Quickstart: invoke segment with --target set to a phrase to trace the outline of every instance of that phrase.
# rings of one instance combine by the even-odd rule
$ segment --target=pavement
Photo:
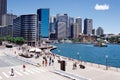
[[[46,68],[44,67],[38,67],[34,65],[32,65],[29,63],[25,61],[18,59],[18,55],[17,57],[16,54],[13,53],[15,49],[16,51],[17,49],[4,48],[0,48],[0,80],[27,80],[25,79],[30,80],[57,80],[55,79],[60,80],[70,80],[69,78],[61,76],[52,72]],[[15,69],[14,70],[14,76],[11,76],[11,68]],[[26,67],[24,72],[23,65],[23,63]]]
[[[43,57],[44,56],[46,55],[40,56],[40,57],[36,59],[35,57],[26,59],[20,58],[19,61],[16,60],[18,60],[18,58],[17,54],[22,52],[20,49],[19,51],[17,47],[12,48],[14,49],[2,48],[0,48],[1,49],[0,52],[0,57],[5,56],[7,56],[9,60],[13,62],[14,64],[11,65],[9,62],[10,61],[5,61],[7,64],[7,66],[1,66],[2,65],[4,64],[0,64],[0,76],[0,80],[22,80],[20,79],[24,80],[28,79],[29,80],[49,80],[47,79],[52,80],[71,80],[72,78],[67,77],[68,76],[70,75],[70,77],[72,76],[73,78],[73,76],[83,78],[81,79],[75,79],[78,80],[120,80],[120,72],[109,70],[105,70],[105,66],[102,66],[102,68],[94,67],[96,66],[91,66],[91,64],[87,64],[83,63],[82,64],[85,65],[85,69],[78,68],[80,67],[77,64],[77,68],[73,70],[73,63],[76,62],[79,64],[80,64],[82,63],[75,60],[70,60],[67,58],[62,58],[60,59],[65,60],[66,64],[66,71],[64,72],[60,72],[60,74],[59,75],[60,67],[60,63],[58,63],[58,61],[59,57],[55,57],[54,62],[55,60],[54,65],[48,66],[50,65],[44,66],[42,66]],[[10,67],[14,67],[14,68],[16,72],[15,71],[15,76],[10,76]],[[27,67],[25,72],[23,71],[22,66],[24,63]],[[37,64],[38,62],[41,66],[37,66],[30,63],[32,63]],[[58,70],[58,72],[56,75],[55,70]],[[16,54],[13,53],[16,51]],[[4,59],[3,57],[2,61]],[[1,57],[0,59],[1,61]],[[29,64],[28,62],[29,60]],[[17,63],[15,62],[19,62]],[[68,75],[66,76],[64,75]],[[7,54],[9,55],[6,55]],[[13,58],[10,58],[11,57]]]

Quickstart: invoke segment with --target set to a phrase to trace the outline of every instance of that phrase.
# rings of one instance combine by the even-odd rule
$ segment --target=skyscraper
[[[94,29],[92,29],[92,35],[96,35],[96,30]]]
[[[74,29],[74,18],[73,17],[69,17],[69,38],[73,38],[74,34],[73,31],[74,33],[73,27]]]
[[[82,33],[82,18],[78,18],[80,17],[76,18],[76,23],[78,27],[78,34]]]
[[[78,32],[80,32],[79,29],[79,24],[75,23],[74,22],[73,34],[74,32],[74,37],[72,38],[79,38],[80,33]]]
[[[37,15],[35,14],[30,14],[26,15],[21,15],[21,16],[16,18],[15,20],[14,18],[13,25],[13,36],[16,37],[23,37],[28,45],[36,46],[34,45],[36,45],[37,37],[37,31],[36,33],[37,29]]]
[[[98,27],[96,31],[96,33],[99,37],[100,36],[104,34],[104,31],[102,27]]]
[[[7,8],[7,0],[0,0],[0,26],[2,26],[6,25],[6,20]]]
[[[65,39],[66,37],[66,26],[65,28],[66,24],[65,22],[58,22],[57,25],[57,39],[62,40],[60,39]]]
[[[57,21],[56,23],[56,17],[55,16],[51,16],[50,19],[50,28],[49,33],[50,31],[49,38],[53,40],[56,39],[56,25]]]
[[[41,8],[37,10],[38,22],[38,29],[39,31],[38,30],[39,36],[39,37],[46,38],[50,37],[49,36],[49,8]]]
[[[84,21],[84,34],[91,35],[92,33],[93,24],[93,20],[91,19],[87,19],[87,17]]]
[[[17,18],[17,15],[13,15],[12,13],[8,13],[6,16],[6,25],[13,25],[13,20]]]
[[[50,33],[55,33],[56,23],[56,17],[55,16],[51,16],[50,19]]]
[[[68,15],[66,14],[57,14],[57,38],[59,38],[64,39],[68,37]],[[63,35],[65,36],[60,37],[58,36]],[[62,31],[65,31],[63,33],[60,32]],[[61,34],[60,34],[58,33],[62,33]],[[63,29],[64,29],[65,30],[63,30]]]

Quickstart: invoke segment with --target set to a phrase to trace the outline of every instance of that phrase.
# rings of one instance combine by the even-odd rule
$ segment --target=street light
[[[60,50],[58,50],[58,54],[60,55]]]
[[[78,52],[77,51],[78,61],[80,57],[80,53]]]
[[[106,70],[108,70],[108,55],[105,56],[106,64]]]

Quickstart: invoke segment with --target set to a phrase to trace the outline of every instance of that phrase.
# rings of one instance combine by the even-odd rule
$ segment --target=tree
[[[14,37],[14,42],[17,44],[23,44],[25,41],[23,37],[16,37],[15,39]]]
[[[16,37],[6,36],[5,39],[6,41],[18,44],[23,44],[25,41],[23,37]],[[4,40],[4,38],[0,38],[0,40]]]
[[[120,36],[115,36],[110,38],[109,39],[110,43],[120,43]]]

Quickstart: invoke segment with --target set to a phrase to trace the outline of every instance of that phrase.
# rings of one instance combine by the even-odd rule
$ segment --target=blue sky
[[[58,13],[66,13],[70,16],[75,18],[77,17],[81,17],[83,19],[88,18],[93,19],[93,28],[95,28],[95,29],[100,26],[103,28],[105,33],[116,33],[114,34],[120,33],[120,24],[119,20],[120,16],[120,9],[119,11],[120,5],[120,0],[8,0],[8,10],[9,14],[11,12],[17,15],[28,14],[36,13],[36,10],[40,8],[50,8],[50,15],[56,15]],[[95,10],[95,8],[96,4],[97,6]]]

